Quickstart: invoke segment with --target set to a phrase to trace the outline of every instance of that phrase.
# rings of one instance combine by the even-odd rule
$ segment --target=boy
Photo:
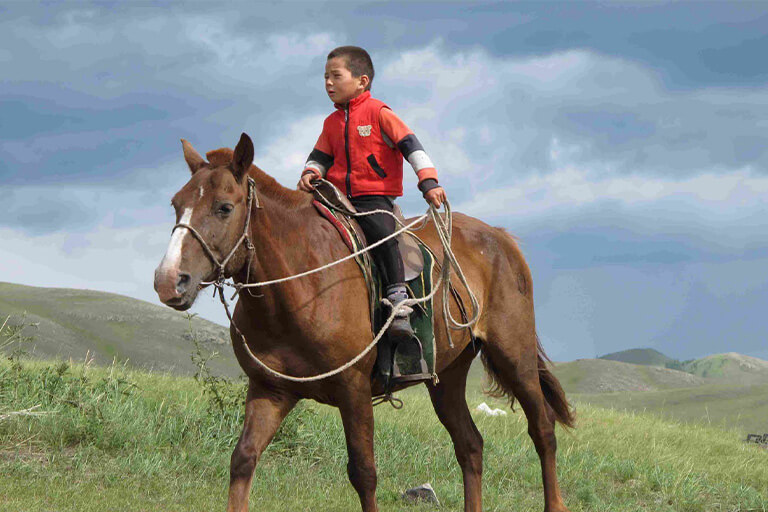
[[[325,70],[325,89],[337,110],[326,118],[322,132],[305,165],[297,188],[309,192],[313,189],[312,180],[323,177],[332,183],[347,196],[356,209],[361,212],[382,209],[392,212],[394,198],[402,195],[403,157],[411,164],[419,179],[418,186],[427,202],[439,208],[447,197],[443,188],[438,185],[436,170],[415,135],[384,103],[371,97],[370,90],[374,74],[373,64],[369,55],[363,48],[343,45],[328,54]],[[372,250],[374,258],[382,272],[387,298],[394,305],[408,298],[404,280],[403,263],[399,253],[397,239],[392,239]],[[396,222],[385,213],[356,218],[371,245],[396,231]],[[414,336],[407,312],[395,318],[388,331],[389,339],[402,340]]]

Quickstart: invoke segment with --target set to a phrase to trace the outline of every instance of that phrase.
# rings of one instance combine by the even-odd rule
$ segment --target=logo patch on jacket
[[[367,137],[371,135],[372,125],[366,125],[362,126],[358,126],[357,128],[358,132],[361,137]]]

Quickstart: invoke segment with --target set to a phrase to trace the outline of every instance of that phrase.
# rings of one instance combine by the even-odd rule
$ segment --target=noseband
[[[217,269],[217,277],[214,281],[206,282],[202,282],[201,285],[206,285],[211,284],[220,285],[225,279],[225,267],[237,250],[241,243],[244,243],[246,248],[250,254],[255,248],[250,240],[249,230],[252,206],[255,198],[257,208],[261,208],[255,193],[255,181],[250,177],[248,177],[248,202],[247,213],[242,234],[227,256],[220,262],[215,255],[210,247],[199,232],[189,224],[185,223],[178,223],[172,228],[172,233],[178,228],[186,228],[197,239],[208,257]]]

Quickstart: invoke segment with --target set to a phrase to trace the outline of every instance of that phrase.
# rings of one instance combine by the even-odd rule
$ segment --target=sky
[[[322,79],[327,52],[349,43],[367,48],[375,64],[374,95],[387,103],[413,129],[434,161],[453,208],[515,233],[532,271],[538,335],[554,360],[585,358],[631,348],[650,347],[682,360],[731,351],[768,359],[768,58],[768,3],[729,2],[557,3],[365,2],[291,3],[0,2],[0,280],[37,286],[87,288],[122,294],[160,304],[152,286],[154,270],[165,252],[175,217],[169,199],[190,178],[178,139],[186,138],[201,152],[236,144],[241,132],[249,133],[255,144],[255,163],[289,188],[294,186],[332,105],[325,94]],[[412,173],[406,173],[402,209],[413,216],[427,210]],[[226,325],[221,305],[205,291],[192,311]]]

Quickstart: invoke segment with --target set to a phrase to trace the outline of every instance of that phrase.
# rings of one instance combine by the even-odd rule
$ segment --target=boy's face
[[[345,57],[335,57],[327,61],[325,71],[325,85],[326,91],[330,99],[335,103],[344,104],[363,93],[369,82],[368,75],[362,75],[359,77],[353,77],[351,71],[348,69]]]

